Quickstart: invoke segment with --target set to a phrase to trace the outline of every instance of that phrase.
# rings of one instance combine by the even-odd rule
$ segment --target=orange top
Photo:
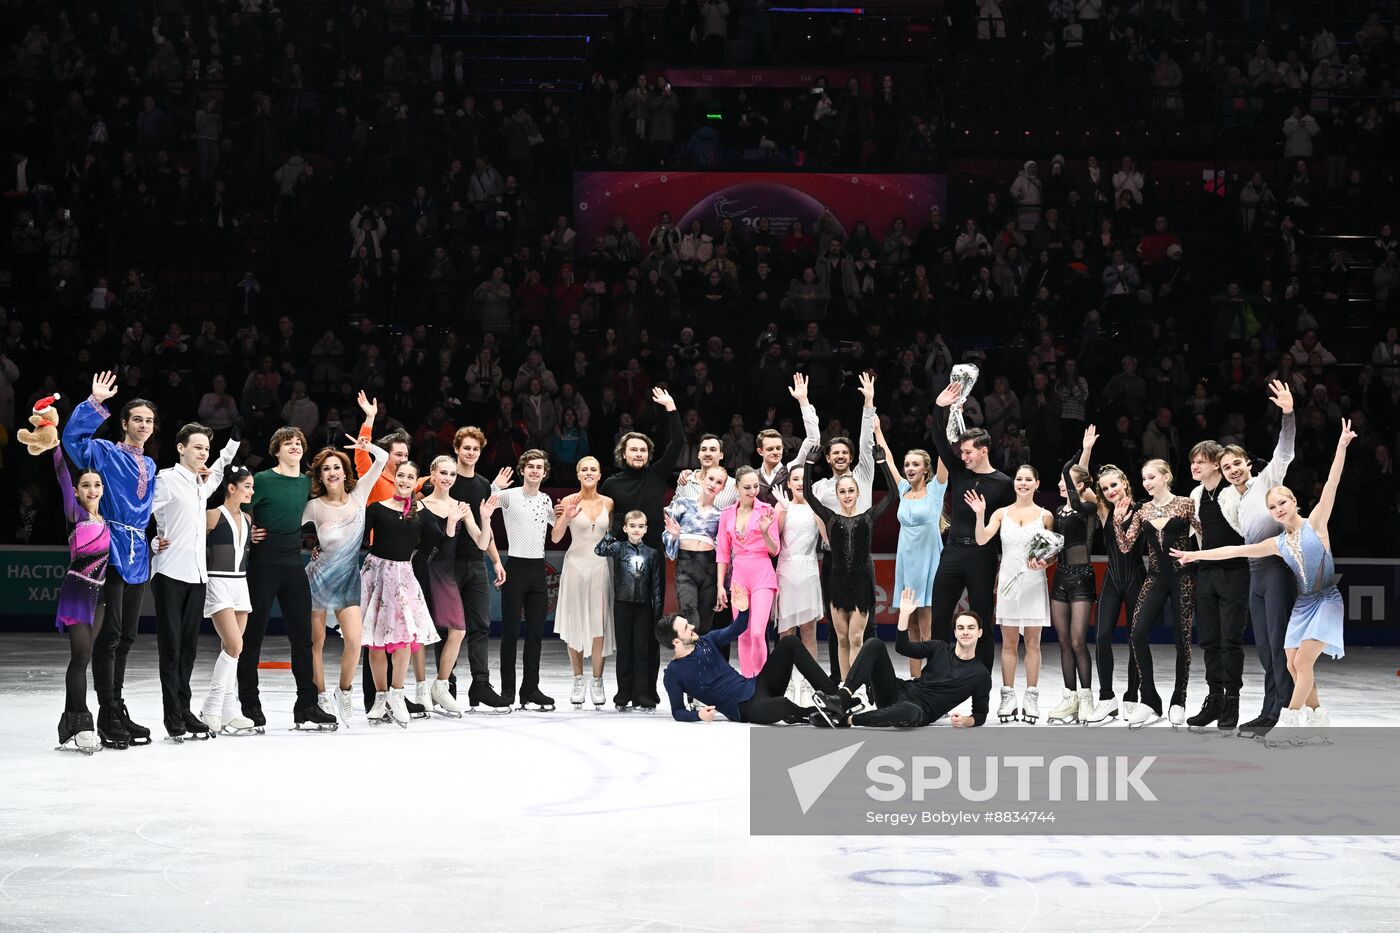
[[[395,481],[393,475],[386,471],[381,473],[375,481],[374,486],[368,496],[367,503],[371,504],[391,499],[395,490]],[[354,453],[354,465],[358,476],[366,475],[372,464],[372,459],[368,452],[357,449]],[[372,428],[367,424],[360,427],[359,436],[368,439],[372,439]]]

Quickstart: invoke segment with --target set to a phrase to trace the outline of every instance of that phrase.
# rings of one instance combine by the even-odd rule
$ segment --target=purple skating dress
[[[75,492],[61,447],[53,449],[54,466],[64,504],[66,518],[73,527],[69,536],[70,566],[61,584],[56,619],[56,629],[62,633],[68,626],[76,624],[94,624],[97,607],[100,603],[110,547],[110,532],[105,520],[92,518],[76,502]]]

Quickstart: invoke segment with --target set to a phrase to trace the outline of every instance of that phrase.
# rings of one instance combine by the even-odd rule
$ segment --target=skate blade
[[[130,745],[135,746],[143,746],[152,744],[152,739],[148,737],[144,738],[134,738],[130,741]]]
[[[407,730],[408,726],[408,720],[401,720],[397,718],[392,718],[391,721],[394,724],[398,726],[402,729]]]
[[[469,707],[466,712],[475,715],[507,715],[512,712],[512,708],[508,706],[498,707],[494,707],[483,705]]]
[[[518,708],[525,711],[544,712],[548,712],[555,711],[556,707],[552,705],[532,704],[523,704]]]
[[[1133,730],[1138,730],[1162,721],[1162,717],[1158,716],[1139,723],[1130,723],[1129,728]]]
[[[289,731],[308,733],[329,733],[337,731],[337,724],[324,724],[298,723],[289,729]]]
[[[75,741],[71,741],[55,746],[55,750],[62,751],[69,751],[79,753],[89,757],[104,747],[100,745],[94,748],[86,748],[76,745]]]
[[[220,735],[233,737],[263,734],[263,730],[258,727],[250,727],[241,729],[226,727],[220,731]]]
[[[463,716],[462,711],[454,712],[438,707],[433,710],[433,712],[446,718],[459,719]]]
[[[194,740],[188,736],[166,736],[164,740],[171,743],[179,745],[185,744],[187,742]]]
[[[117,750],[126,750],[129,746],[129,742],[123,742],[112,740],[104,737],[99,739],[103,748],[111,748]]]
[[[430,718],[430,715],[425,712],[423,713],[416,713],[410,714],[410,720],[426,720]]]
[[[1014,714],[1009,715],[999,715],[999,719],[1000,723],[1005,724],[1011,723],[1019,721],[1019,717]]]

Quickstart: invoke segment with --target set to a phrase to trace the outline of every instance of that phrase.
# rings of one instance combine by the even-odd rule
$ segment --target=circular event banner
[[[588,172],[574,175],[575,223],[581,247],[587,250],[619,215],[643,244],[662,210],[669,211],[675,224],[684,232],[697,219],[707,234],[715,235],[726,217],[748,232],[761,217],[768,217],[773,236],[785,237],[794,221],[800,221],[810,235],[823,210],[829,208],[846,235],[863,219],[874,237],[882,238],[895,218],[903,218],[911,235],[926,224],[929,207],[938,206],[946,212],[946,175],[908,174],[672,172]]]

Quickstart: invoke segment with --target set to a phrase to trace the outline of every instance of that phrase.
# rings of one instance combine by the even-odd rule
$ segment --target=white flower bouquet
[[[1063,550],[1065,542],[1063,536],[1051,531],[1041,529],[1035,532],[1029,539],[1027,553],[1027,562],[1036,560],[1047,562]],[[1000,595],[1008,595],[1021,577],[1029,569],[1023,565],[1000,587]]]
[[[959,385],[961,391],[959,400],[950,407],[949,418],[947,426],[947,435],[951,443],[956,443],[958,438],[966,429],[962,411],[964,403],[971,394],[979,376],[979,368],[973,364],[959,363],[953,367],[950,373],[950,383]]]

